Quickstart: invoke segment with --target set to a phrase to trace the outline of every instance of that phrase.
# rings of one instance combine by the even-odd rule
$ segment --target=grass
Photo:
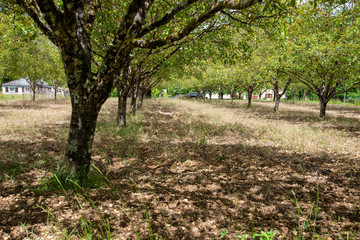
[[[22,99],[26,99],[31,100],[31,96],[28,94],[25,95],[21,94],[16,94],[12,95],[8,94],[4,94],[0,93],[0,100],[9,100]]]
[[[281,104],[279,114],[272,113],[272,103],[256,102],[249,110],[243,101],[230,102],[169,100],[149,100],[145,102],[144,110],[128,118],[128,126],[118,130],[115,120],[116,99],[110,99],[100,113],[94,142],[93,163],[88,184],[80,188],[77,181],[56,171],[61,161],[66,142],[70,113],[69,100],[63,99],[57,103],[44,100],[33,103],[24,100],[0,101],[0,182],[1,186],[0,211],[0,237],[42,239],[49,237],[60,239],[178,239],[276,239],[359,239],[359,227],[356,221],[359,215],[360,195],[356,188],[360,178],[360,167],[357,160],[360,155],[357,134],[360,130],[356,107],[329,106],[329,117],[323,120],[317,117],[316,104]]]
[[[32,99],[32,95],[28,94],[6,94],[0,93],[0,100],[18,100],[22,99],[23,100],[27,100],[31,101]],[[54,96],[40,95],[37,94],[36,96],[36,100],[53,99],[54,99]],[[60,96],[62,95],[57,95],[57,99],[62,99],[67,98],[69,97]]]

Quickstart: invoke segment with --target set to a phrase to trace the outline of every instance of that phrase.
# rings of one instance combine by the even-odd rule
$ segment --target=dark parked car
[[[196,92],[191,92],[186,95],[189,96],[191,98],[197,98],[198,97],[198,93]],[[199,94],[199,98],[204,98],[203,94],[200,92]]]

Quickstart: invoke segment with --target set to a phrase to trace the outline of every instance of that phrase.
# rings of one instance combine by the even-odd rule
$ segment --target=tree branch
[[[243,0],[241,1],[229,0],[227,1],[222,1],[214,3],[211,8],[206,11],[199,16],[191,20],[183,29],[178,32],[166,37],[152,41],[142,40],[140,39],[136,40],[135,38],[133,42],[136,47],[145,48],[155,48],[163,46],[174,42],[180,40],[191,33],[195,29],[203,23],[212,17],[218,12],[224,9],[237,9],[239,10],[247,8],[259,2],[258,0]]]
[[[51,29],[47,27],[45,23],[42,22],[39,16],[40,14],[38,13],[27,4],[26,4],[24,0],[16,0],[16,3],[32,18],[35,23],[40,29],[49,39],[52,42],[57,46],[59,46],[59,45],[55,36]]]
[[[180,12],[187,7],[194,3],[198,1],[199,0],[188,0],[183,2],[170,11],[165,14],[161,19],[151,24],[140,31],[137,37],[142,37],[155,29],[156,29],[168,23],[174,18],[176,14]]]

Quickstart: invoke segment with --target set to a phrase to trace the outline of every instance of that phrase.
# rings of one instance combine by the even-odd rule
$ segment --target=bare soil
[[[316,105],[298,104],[280,104],[281,112],[275,115],[271,110],[272,103],[255,103],[252,109],[245,108],[246,102],[224,103],[196,102],[189,100],[161,101],[147,100],[142,111],[129,119],[129,126],[118,131],[115,125],[116,101],[112,99],[106,103],[100,115],[94,147],[93,162],[106,178],[102,187],[92,189],[57,191],[40,191],[39,184],[45,180],[44,176],[51,177],[61,160],[66,144],[70,110],[69,101],[63,100],[57,103],[45,101],[32,104],[22,101],[0,101],[0,239],[64,239],[66,234],[72,239],[84,238],[79,218],[90,220],[94,230],[94,239],[102,239],[100,231],[104,219],[108,219],[113,239],[150,239],[150,235],[160,236],[164,239],[220,239],[220,231],[226,231],[229,238],[236,239],[236,235],[273,230],[280,231],[275,239],[295,239],[305,229],[305,239],[312,239],[310,228],[323,239],[339,239],[349,233],[356,239],[360,239],[360,140],[359,107],[330,106],[327,119],[323,120],[317,117]],[[97,170],[91,169],[94,176]]]

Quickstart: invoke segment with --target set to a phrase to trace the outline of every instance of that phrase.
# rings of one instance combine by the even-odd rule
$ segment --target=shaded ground
[[[67,100],[50,106],[54,110],[46,120],[46,115],[35,117],[33,110],[46,108],[47,102],[23,109],[24,125],[15,121],[15,130],[8,124],[1,124],[0,153],[1,180],[0,199],[0,239],[32,239],[31,228],[35,236],[45,239],[62,239],[74,229],[70,239],[83,238],[84,229],[80,219],[90,220],[94,230],[95,239],[99,239],[102,222],[107,219],[114,239],[150,239],[149,234],[161,236],[165,239],[219,239],[221,231],[225,230],[232,240],[238,234],[251,233],[273,229],[279,230],[278,238],[294,239],[304,228],[308,239],[311,234],[305,220],[323,239],[336,238],[350,232],[358,240],[360,228],[360,170],[359,139],[348,127],[360,128],[356,118],[357,108],[351,118],[332,116],[325,120],[320,120],[302,105],[296,110],[283,110],[278,114],[272,114],[269,104],[257,103],[253,110],[238,105],[207,103],[199,103],[192,101],[146,101],[143,112],[129,119],[129,127],[117,131],[114,123],[116,102],[112,100],[102,110],[94,146],[94,163],[104,174],[108,180],[97,180],[108,184],[96,189],[59,191],[49,192],[39,186],[45,173],[55,170],[63,152],[66,140],[69,104]],[[12,110],[6,102],[0,102],[0,122],[12,120],[11,116],[19,114],[17,103]],[[319,193],[318,212],[316,222],[313,215]],[[298,213],[295,195],[302,213]]]

